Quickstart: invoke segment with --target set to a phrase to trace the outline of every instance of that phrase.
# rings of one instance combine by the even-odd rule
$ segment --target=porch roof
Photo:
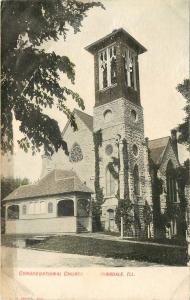
[[[40,180],[35,184],[21,186],[15,190],[2,200],[4,201],[21,199],[32,198],[42,196],[47,196],[59,194],[70,193],[74,192],[93,193],[93,191],[84,184],[74,171],[70,170],[67,171],[65,170],[56,169],[48,174],[43,178]]]

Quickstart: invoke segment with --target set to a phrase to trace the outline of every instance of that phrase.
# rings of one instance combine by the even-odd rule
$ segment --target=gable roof
[[[21,186],[8,195],[3,201],[21,199],[31,198],[43,196],[47,196],[59,194],[69,193],[76,192],[93,193],[93,191],[84,184],[77,175],[74,171],[70,170],[67,171],[65,170],[56,169],[48,174],[35,184]]]
[[[164,154],[167,146],[170,140],[170,137],[168,136],[166,137],[160,138],[148,141],[148,147],[150,151],[150,156],[154,163],[156,164],[160,164]]]
[[[90,131],[93,131],[93,118],[92,116],[81,111],[77,109],[74,109],[74,111],[76,114],[84,123],[88,128]]]
[[[91,132],[93,131],[93,118],[92,116],[81,111],[75,108],[73,112],[74,114],[78,116]],[[65,126],[62,132],[62,136],[63,136],[70,123],[69,119]]]

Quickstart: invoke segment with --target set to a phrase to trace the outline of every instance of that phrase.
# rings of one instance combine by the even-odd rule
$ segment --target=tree
[[[100,185],[100,161],[99,150],[101,146],[102,148],[102,132],[103,131],[99,130],[93,133],[94,150],[95,156],[95,178],[94,183],[95,195],[96,201],[92,201],[92,207],[93,227],[93,231],[101,231],[102,228],[101,223],[102,203],[103,205],[104,199],[103,190],[101,186]]]
[[[15,0],[13,1],[1,1],[2,17],[2,48],[1,57],[2,65],[1,74],[2,92],[1,96],[2,102],[2,152],[13,151],[13,115],[20,123],[20,130],[24,136],[18,143],[23,150],[27,151],[30,147],[34,153],[42,148],[46,154],[51,155],[61,147],[67,154],[67,145],[62,139],[60,130],[57,121],[43,112],[46,107],[50,108],[55,107],[67,116],[75,130],[77,129],[74,116],[68,107],[66,101],[71,97],[75,100],[81,109],[84,109],[84,103],[80,96],[72,90],[66,87],[60,85],[60,73],[65,74],[70,81],[74,84],[75,76],[74,65],[67,56],[58,56],[54,51],[47,53],[44,48],[44,43],[50,40],[58,41],[59,37],[62,36],[66,39],[68,30],[73,29],[75,33],[79,32],[83,20],[86,16],[86,12],[93,7],[103,7],[100,2],[92,1],[90,3],[86,1],[68,0],[28,0],[24,1]]]
[[[119,199],[117,209],[116,207],[115,221],[117,226],[120,232],[121,228],[121,217],[123,217],[123,224],[124,232],[126,232],[130,231],[131,227],[134,223],[134,217],[133,210],[134,208],[132,202],[127,198],[125,199]]]
[[[5,210],[2,204],[2,199],[3,199],[13,191],[17,188],[22,185],[26,185],[29,184],[29,180],[26,178],[22,179],[18,178],[14,179],[15,178],[8,178],[2,177],[1,180],[1,233],[4,233],[5,231]]]
[[[3,177],[1,180],[1,199],[3,199],[13,191],[17,188],[22,185],[26,185],[29,184],[29,180],[26,178],[22,179],[18,178],[14,179],[15,178],[7,178]]]
[[[186,100],[186,104],[184,108],[186,115],[184,119],[184,122],[178,125],[178,130],[180,134],[179,133],[178,141],[181,143],[185,144],[188,148],[190,151],[190,80],[188,79],[184,79],[183,83],[179,84],[178,85],[176,89],[177,89],[177,91],[181,93]]]

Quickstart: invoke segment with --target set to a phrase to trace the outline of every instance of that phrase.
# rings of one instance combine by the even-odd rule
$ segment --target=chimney
[[[177,137],[177,130],[176,129],[172,129],[171,132],[171,139],[172,145],[178,159],[178,152]]]
[[[45,155],[40,156],[42,157],[42,168],[41,172],[40,179],[47,175],[49,173],[53,170],[53,166],[51,157],[44,154]]]

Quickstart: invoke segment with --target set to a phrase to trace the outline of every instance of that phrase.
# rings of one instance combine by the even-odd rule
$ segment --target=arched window
[[[106,172],[106,195],[109,196],[114,196],[115,194],[115,180],[109,169],[107,167]]]
[[[140,194],[140,183],[139,172],[138,167],[139,166],[135,165],[133,173],[134,185],[134,194],[137,196],[141,195]]]
[[[111,84],[115,84],[117,79],[117,72],[116,57],[116,47],[114,46],[109,48],[110,64],[111,81]]]
[[[100,52],[99,55],[99,88],[100,90],[108,87],[113,85],[117,83],[117,73],[116,54],[116,46],[114,45],[109,47],[108,47]]]
[[[36,202],[36,213],[39,214],[40,212],[40,202],[38,202],[40,201]]]
[[[123,58],[124,58],[125,77],[126,85],[129,87],[131,87],[136,90],[137,85],[136,82],[136,61],[135,54],[132,52],[127,48],[126,48],[124,52]]]
[[[7,210],[7,219],[19,219],[19,205],[12,205],[8,207]]]
[[[108,111],[107,109],[104,113],[104,118],[105,122],[107,122],[111,121],[112,117],[112,111],[108,109]]]
[[[177,194],[176,183],[176,179],[175,170],[173,164],[170,159],[167,165],[166,175],[167,189],[167,193],[168,201],[172,202],[176,202],[177,200]]]
[[[27,208],[25,204],[22,206],[22,214],[25,215],[26,215],[26,212]]]
[[[102,51],[99,55],[99,89],[102,89],[107,87],[108,86],[107,73],[108,73],[107,70],[107,51],[106,50]]]
[[[53,204],[54,203],[50,202],[48,204],[48,213],[53,213]]]
[[[74,204],[73,200],[62,200],[58,202],[57,207],[57,212],[58,216],[74,216]]]
[[[35,212],[35,203],[34,202],[30,202],[29,205],[29,214],[34,214]]]
[[[40,213],[46,213],[46,210],[45,201],[41,201],[40,204]]]
[[[80,145],[76,143],[74,143],[70,152],[69,158],[70,162],[77,162],[82,160],[83,159],[83,155]]]

